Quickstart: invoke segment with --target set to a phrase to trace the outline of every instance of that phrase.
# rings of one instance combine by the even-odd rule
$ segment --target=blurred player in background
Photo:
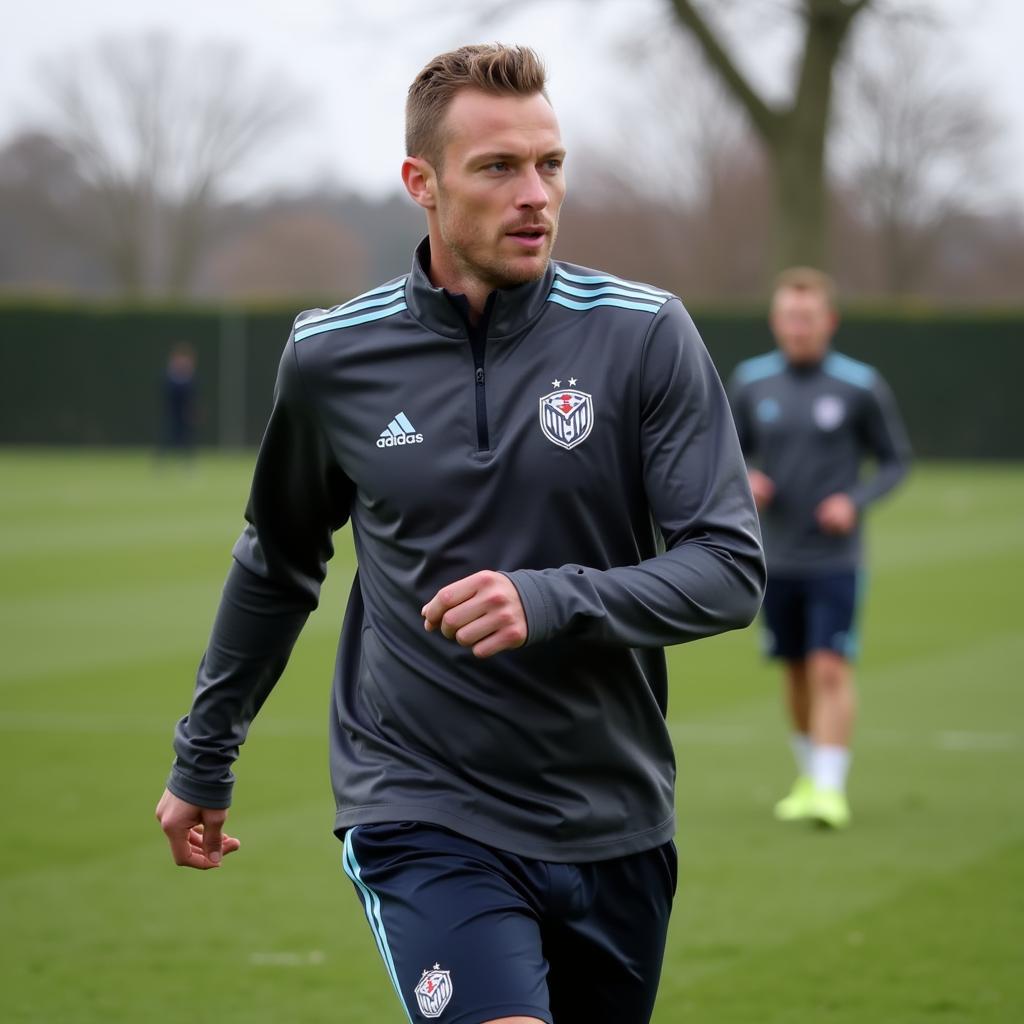
[[[770,324],[779,350],[739,364],[728,387],[753,494],[760,512],[769,576],[762,612],[770,655],[784,662],[785,689],[798,776],[789,794],[774,807],[780,821],[813,820],[840,829],[851,822],[846,786],[856,705],[852,665],[857,649],[856,619],[862,586],[861,524],[866,507],[896,487],[907,473],[910,459],[909,443],[890,390],[876,370],[829,349],[838,321],[834,284],[828,276],[811,268],[792,268],[779,276],[771,303]],[[873,459],[878,464],[871,474],[862,477],[863,462]]]
[[[550,259],[565,187],[562,144],[537,55],[519,47],[475,46],[439,56],[424,68],[409,91],[403,183],[426,215],[428,233],[406,274],[336,308],[300,315],[282,357],[272,415],[259,452],[247,515],[189,713],[176,730],[176,762],[157,813],[179,865],[213,868],[238,842],[222,833],[237,751],[317,599],[336,530],[351,519],[358,566],[343,626],[331,723],[331,764],[343,858],[393,985],[411,1021],[439,1019],[456,1024],[645,1024],[653,1009],[675,884],[674,759],[666,723],[667,677],[664,646],[744,626],[757,614],[765,578],[756,513],[724,389],[681,301],[663,291]]]
[[[171,349],[161,382],[163,423],[160,454],[181,456],[189,459],[194,455],[198,420],[198,390],[195,349],[186,342],[180,342]]]

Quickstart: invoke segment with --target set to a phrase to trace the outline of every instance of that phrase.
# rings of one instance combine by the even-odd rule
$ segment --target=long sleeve
[[[336,463],[301,378],[295,344],[290,337],[280,364],[272,413],[259,450],[245,518],[248,523],[233,550],[233,558],[207,648],[199,666],[191,710],[177,725],[174,743],[176,757],[167,786],[176,796],[204,807],[228,807],[234,780],[231,768],[252,721],[285,668],[293,646],[310,612],[316,607],[328,560],[333,554],[332,533],[347,520],[353,487]]]
[[[862,444],[867,451],[877,459],[877,466],[874,472],[851,489],[850,496],[859,509],[880,498],[897,486],[908,473],[912,455],[908,437],[890,388],[876,373],[866,402],[862,421],[859,425]]]
[[[763,592],[765,573],[758,522],[732,417],[719,377],[693,323],[679,301],[668,301],[653,321],[645,343],[640,377],[641,453],[646,498],[666,550],[635,565],[600,570],[573,564],[542,570],[519,570],[508,573],[520,593],[527,616],[530,645],[564,635],[635,647],[652,647],[676,644],[747,625],[757,613]]]

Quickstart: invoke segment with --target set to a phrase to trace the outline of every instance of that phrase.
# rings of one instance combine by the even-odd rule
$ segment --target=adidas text
[[[379,437],[376,442],[377,447],[382,448],[422,443],[423,441],[423,435],[419,433],[414,434],[402,434],[395,436]]]

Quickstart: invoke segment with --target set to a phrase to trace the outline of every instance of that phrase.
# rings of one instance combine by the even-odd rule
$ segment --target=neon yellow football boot
[[[814,789],[811,798],[811,810],[810,817],[818,824],[836,830],[847,828],[851,821],[851,814],[849,804],[843,791],[827,789]]]
[[[774,815],[777,820],[785,822],[807,820],[812,819],[813,801],[816,791],[812,780],[807,776],[799,776],[794,783],[788,795],[779,801],[774,808]]]

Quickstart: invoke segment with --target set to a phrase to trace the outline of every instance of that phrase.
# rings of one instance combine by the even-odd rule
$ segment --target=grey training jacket
[[[663,647],[748,625],[758,610],[765,577],[757,520],[725,391],[681,301],[656,289],[554,261],[541,280],[493,292],[481,325],[469,327],[464,300],[432,286],[425,272],[430,248],[422,243],[410,273],[336,308],[299,315],[281,360],[272,414],[259,451],[245,519],[188,715],[178,724],[170,791],[199,806],[228,806],[233,764],[250,723],[281,673],[307,614],[316,606],[336,530],[351,519],[358,566],[342,630],[334,679],[330,754],[338,833],[355,824],[397,820],[427,821],[520,855],[560,862],[606,859],[654,847],[673,835],[674,757],[666,724],[667,682]],[[419,609],[443,586],[482,569],[505,571],[519,591],[529,625],[526,646],[483,660],[423,625]]]
[[[801,577],[857,569],[863,557],[861,519],[849,535],[826,534],[818,527],[815,509],[824,498],[836,493],[847,493],[860,511],[895,488],[907,474],[911,460],[910,445],[892,393],[879,373],[872,367],[833,351],[815,364],[791,365],[779,350],[740,363],[729,382],[729,394],[744,455],[757,466],[775,483],[775,497],[760,515],[768,566],[772,575]],[[872,459],[878,463],[873,473],[862,475],[863,463]]]

